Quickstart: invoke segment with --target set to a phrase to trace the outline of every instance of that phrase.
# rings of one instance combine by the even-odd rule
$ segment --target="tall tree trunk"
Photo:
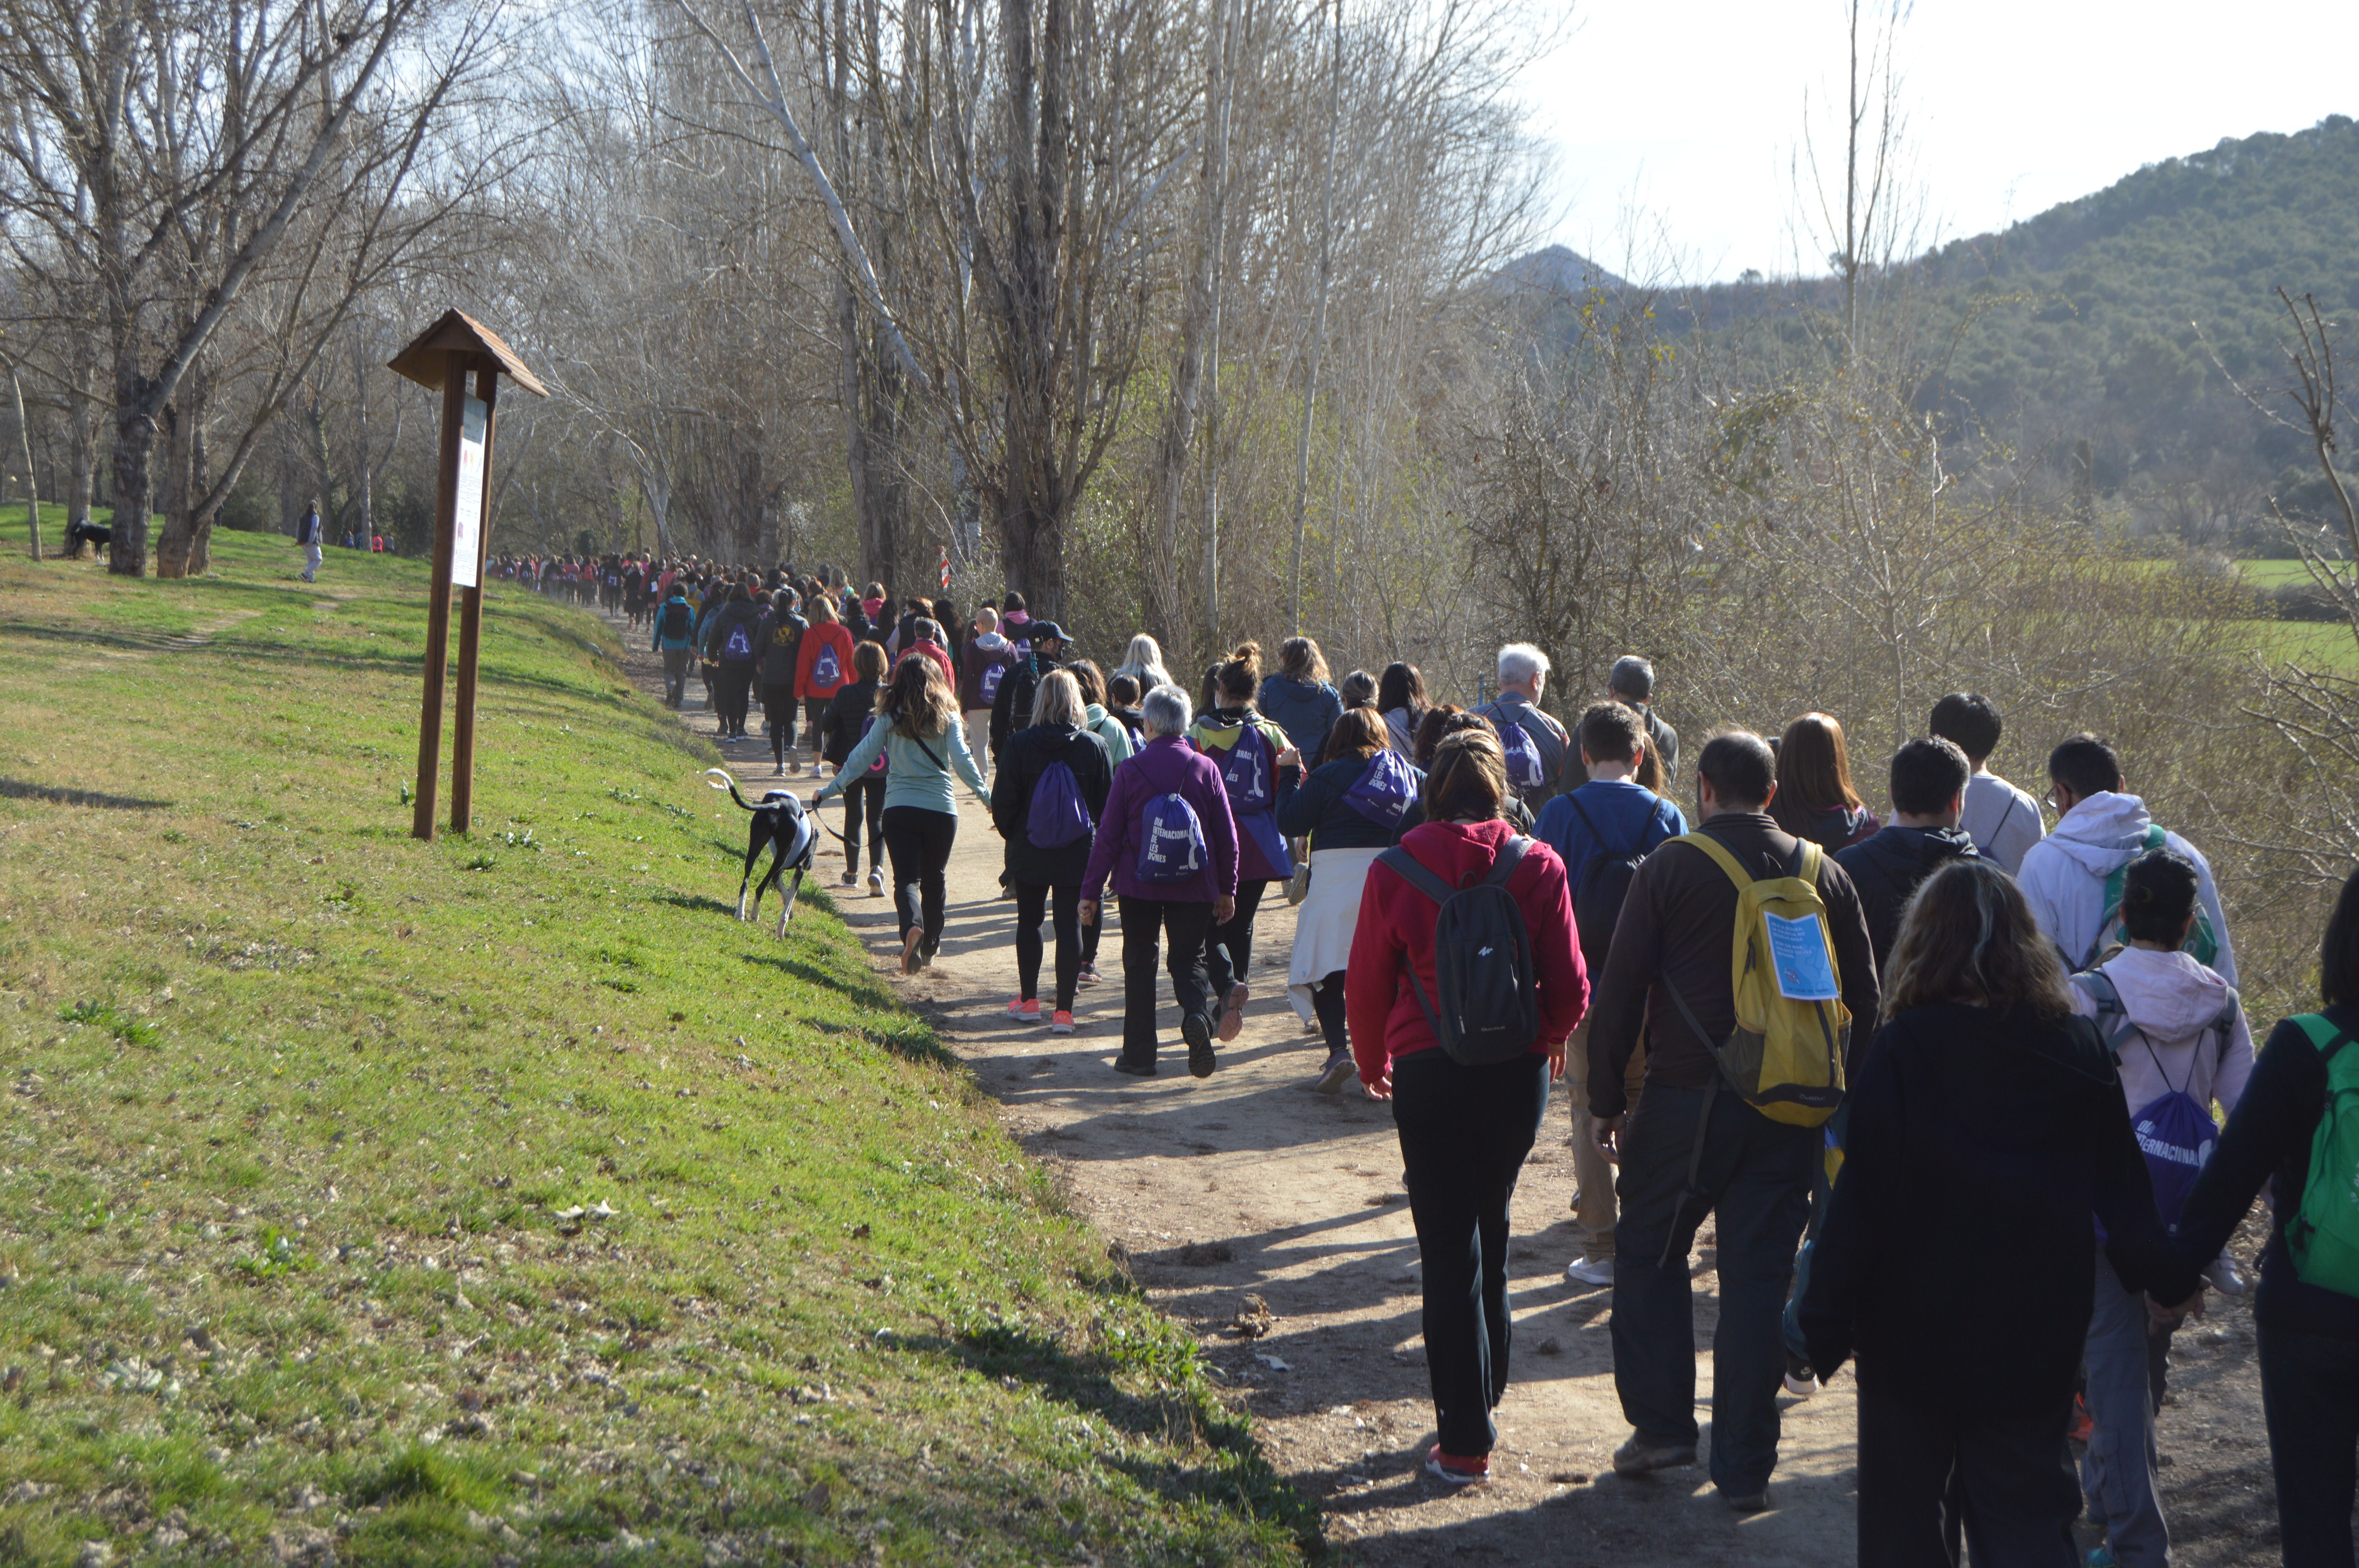
[[[69,526],[89,524],[96,464],[96,445],[92,426],[92,398],[91,383],[94,369],[85,357],[75,364],[67,397],[70,474],[63,497]]]
[[[373,474],[370,458],[367,367],[364,335],[356,330],[354,338],[355,443],[354,512],[360,535],[364,539],[373,533]]]
[[[204,437],[210,390],[207,377],[199,371],[184,377],[178,394],[165,410],[166,470],[162,490],[164,528],[157,545],[155,566],[158,578],[177,579],[203,574],[210,565],[209,539],[218,507],[202,505],[211,487]]]
[[[19,374],[12,358],[7,363],[8,379],[21,440],[25,463],[29,549],[30,557],[37,562],[44,558],[37,471],[34,465],[29,431]]]
[[[115,432],[112,461],[114,503],[108,570],[114,574],[142,578],[147,573],[150,506],[153,493],[152,469],[159,429],[158,410],[150,403],[155,384],[137,368],[136,343],[125,341],[117,361]]]
[[[1324,342],[1332,261],[1333,210],[1342,82],[1341,44],[1342,0],[1336,0],[1331,27],[1332,61],[1319,266],[1297,450],[1289,627],[1294,635],[1302,633],[1302,570],[1307,525],[1307,502],[1310,449]]]

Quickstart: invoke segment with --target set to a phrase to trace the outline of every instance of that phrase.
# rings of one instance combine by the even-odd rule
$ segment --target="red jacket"
[[[921,652],[930,655],[943,671],[946,683],[954,695],[958,689],[958,679],[956,672],[947,650],[929,640],[920,639],[913,643],[911,647],[904,652]]]
[[[1346,978],[1347,1024],[1361,1081],[1374,1087],[1389,1080],[1391,1059],[1440,1046],[1407,977],[1411,963],[1430,999],[1437,992],[1432,945],[1438,910],[1435,903],[1380,860],[1370,867],[1364,885]],[[1525,917],[1538,981],[1540,1032],[1531,1049],[1540,1053],[1567,1039],[1585,1013],[1589,991],[1564,866],[1552,849],[1536,840],[1506,884]],[[1426,823],[1409,830],[1399,847],[1452,886],[1486,875],[1516,829],[1503,819],[1478,824]]]
[[[796,694],[799,698],[829,698],[841,687],[857,678],[853,666],[853,642],[848,630],[838,622],[812,622],[804,635],[799,657],[796,680]],[[836,651],[838,680],[822,686],[812,678],[813,666],[821,649],[832,647]]]

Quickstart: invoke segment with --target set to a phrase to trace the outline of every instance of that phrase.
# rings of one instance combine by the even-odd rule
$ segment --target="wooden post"
[[[454,352],[442,382],[443,404],[435,524],[413,826],[413,837],[429,842],[435,837],[435,804],[448,650],[452,547],[466,379],[459,365],[462,356]]]
[[[398,373],[443,396],[431,578],[413,826],[413,837],[429,842],[435,835],[437,784],[453,577],[473,579],[464,588],[454,740],[452,828],[463,832],[470,827],[477,661],[481,630],[483,560],[486,555],[493,416],[497,378],[503,373],[534,396],[547,396],[547,388],[496,336],[461,311],[449,310],[388,363]],[[473,509],[474,526],[465,571],[454,561],[470,369],[473,373],[484,419]]]
[[[478,522],[475,583],[462,589],[461,635],[453,742],[451,829],[457,833],[471,831],[472,796],[478,656],[483,600],[482,565],[487,550],[498,371],[490,356],[477,356],[475,362],[476,396],[485,406],[482,459],[483,514]],[[460,381],[459,356],[453,355],[452,380]]]

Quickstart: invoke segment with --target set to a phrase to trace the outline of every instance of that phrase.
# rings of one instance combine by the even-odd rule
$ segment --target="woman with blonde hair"
[[[1079,892],[1108,795],[1113,768],[1103,742],[1084,727],[1085,706],[1077,678],[1069,669],[1045,674],[1036,692],[1030,726],[1009,736],[991,795],[992,820],[1006,842],[1005,872],[1017,906],[1016,949],[1019,988],[1007,1011],[1017,1022],[1040,1022],[1038,984],[1042,957],[1041,924],[1052,914],[1056,946],[1051,1033],[1072,1033],[1074,999],[1086,950],[1084,928],[1078,922]]]
[[[1768,811],[1782,830],[1833,851],[1863,841],[1879,832],[1882,823],[1864,804],[1851,780],[1843,728],[1832,715],[1814,711],[1799,716],[1785,729],[1777,747],[1776,791]]]
[[[1847,1145],[1796,1315],[1820,1379],[1858,1357],[1858,1562],[1869,1564],[1951,1562],[1943,1540],[1962,1528],[1973,1561],[2071,1567],[2078,1562],[2071,1527],[2083,1506],[2066,1438],[2095,1292],[2092,1256],[2100,1244],[2125,1288],[2167,1284],[2175,1272],[2114,1066],[2093,1022],[2077,1015],[2061,965],[2014,881],[1990,861],[1952,860],[1914,893],[1893,951],[1876,1035],[1852,1086]],[[2003,1277],[2016,1303],[2004,1357],[1972,1354],[1987,1337],[1989,1281]]]
[[[1112,673],[1116,676],[1130,676],[1137,685],[1141,697],[1158,686],[1177,684],[1163,665],[1159,645],[1153,636],[1143,633],[1134,636],[1128,643],[1124,659]]]
[[[876,700],[875,716],[833,779],[812,797],[814,810],[844,790],[849,781],[863,777],[880,752],[888,759],[881,823],[894,875],[896,906],[903,946],[902,971],[910,974],[929,964],[940,945],[946,907],[945,869],[957,832],[957,808],[952,774],[964,780],[976,798],[988,807],[990,797],[966,741],[953,693],[938,661],[927,652],[914,650],[902,655]]]

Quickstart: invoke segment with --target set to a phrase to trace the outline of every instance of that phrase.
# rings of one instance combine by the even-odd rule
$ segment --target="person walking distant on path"
[[[1972,768],[1960,824],[1973,839],[1979,852],[2013,875],[2018,872],[2025,854],[2046,835],[2040,807],[2031,795],[1988,770],[1988,758],[1996,751],[2003,730],[2003,721],[1995,707],[1979,694],[1951,694],[1936,702],[1928,723],[1930,735],[1955,742],[1967,758]]]
[[[973,622],[973,633],[961,654],[960,698],[970,750],[976,757],[987,777],[991,772],[989,733],[990,717],[998,688],[1016,659],[1012,645],[999,633],[997,611],[986,604],[978,611]]]
[[[1508,782],[1517,799],[1535,816],[1567,783],[1567,765],[1571,755],[1571,740],[1562,726],[1538,708],[1551,666],[1546,654],[1529,643],[1512,643],[1500,648],[1496,661],[1498,697],[1474,710],[1491,723],[1499,737],[1506,762]]]
[[[653,618],[652,649],[662,654],[665,670],[667,706],[676,710],[684,704],[686,681],[694,657],[696,612],[686,598],[685,584],[675,582]]]
[[[1209,929],[1235,912],[1238,837],[1217,767],[1185,740],[1193,710],[1185,692],[1165,685],[1142,699],[1147,743],[1115,771],[1083,879],[1080,917],[1084,925],[1099,922],[1102,893],[1110,877],[1120,903],[1125,994],[1123,1044],[1114,1070],[1132,1076],[1157,1076],[1156,961],[1158,937],[1168,938],[1167,957],[1192,1076],[1207,1077],[1218,1067],[1203,945]]]
[[[821,758],[821,724],[836,692],[854,679],[854,638],[839,621],[839,611],[832,595],[823,591],[812,597],[809,604],[810,618],[798,655],[794,689],[803,704],[806,722],[812,747],[814,773]]]
[[[1534,836],[1555,850],[1564,864],[1588,974],[1602,978],[1629,881],[1645,857],[1689,829],[1680,807],[1635,782],[1648,755],[1642,716],[1618,700],[1593,705],[1582,718],[1575,742],[1588,782],[1546,804],[1539,815]],[[1566,1076],[1576,1190],[1573,1205],[1583,1251],[1565,1271],[1568,1282],[1593,1287],[1613,1284],[1616,1208],[1613,1169],[1597,1147],[1586,1095],[1589,1019],[1585,1018],[1568,1045]],[[1645,1068],[1644,1046],[1634,1050],[1623,1075],[1625,1100],[1636,1103]]]
[[[2238,977],[2230,935],[2208,861],[2191,843],[2153,821],[2142,798],[2126,793],[2120,760],[2110,745],[2084,733],[2057,745],[2049,756],[2050,800],[2061,815],[2051,834],[2025,853],[2017,878],[2041,927],[2057,946],[2069,970],[2087,969],[2110,946],[2122,941],[2120,913],[2125,869],[2136,853],[2167,847],[2192,862],[2198,871],[2200,909],[2185,949],[2233,986]]]
[[[1497,1431],[1492,1414],[1508,1390],[1512,1331],[1506,1277],[1510,1199],[1545,1112],[1550,1079],[1562,1074],[1564,1043],[1581,1020],[1589,996],[1563,866],[1551,849],[1516,833],[1499,815],[1508,794],[1504,755],[1492,734],[1468,730],[1442,741],[1424,786],[1428,820],[1379,857],[1367,874],[1347,969],[1346,1001],[1351,1044],[1361,1080],[1372,1098],[1391,1100],[1421,1261],[1421,1320],[1439,1439],[1426,1456],[1427,1472],[1454,1486],[1486,1481]],[[1371,725],[1366,743],[1382,744]]]
[[[1278,827],[1276,811],[1280,791],[1298,782],[1303,764],[1286,730],[1257,708],[1254,693],[1270,689],[1270,682],[1259,681],[1259,645],[1249,642],[1240,644],[1230,660],[1220,665],[1215,683],[1220,705],[1201,713],[1188,734],[1192,744],[1214,762],[1223,784],[1240,843],[1234,913],[1218,923],[1207,937],[1207,972],[1221,1010],[1218,1034],[1223,1043],[1234,1039],[1243,1027],[1242,1010],[1249,999],[1249,975],[1256,912],[1270,882],[1288,881],[1295,871],[1289,848]],[[1284,755],[1294,755],[1295,762],[1280,763]]]
[[[2064,975],[2016,886],[1994,862],[1952,860],[1920,887],[1895,946],[1886,1018],[1854,1086],[1848,1157],[1832,1193],[1799,1316],[1816,1372],[1823,1379],[1857,1356],[1857,1560],[1863,1568],[1951,1563],[1960,1531],[1974,1563],[2076,1568],[2071,1523],[2082,1507],[2066,1442],[2099,1241],[2124,1281],[2146,1289],[2172,1271],[2147,1172],[2104,1043],[2073,1011]],[[1973,1354],[1989,1342],[1992,1281],[2006,1280],[2014,1304],[2004,1355]]]
[[[1220,699],[1223,704],[1239,704],[1247,697],[1260,713],[1277,725],[1310,766],[1323,754],[1328,730],[1342,710],[1341,696],[1329,681],[1329,668],[1318,643],[1310,638],[1294,635],[1280,644],[1278,670],[1261,681],[1257,689],[1239,696],[1223,691]]]
[[[864,641],[853,650],[852,678],[838,687],[813,725],[814,746],[843,780],[842,767],[853,749],[875,721],[876,700],[888,669],[882,643]],[[882,896],[885,891],[881,868],[886,851],[882,818],[888,757],[880,753],[859,776],[843,781],[844,827],[842,836],[847,863],[842,881],[846,887],[858,883],[863,827],[867,829],[868,896]]]
[[[1606,699],[1623,704],[1639,715],[1644,726],[1647,743],[1647,757],[1635,781],[1654,793],[1663,794],[1678,780],[1680,757],[1680,740],[1676,730],[1655,711],[1656,672],[1651,662],[1638,655],[1625,655],[1617,659],[1608,675]]]
[[[1731,959],[1745,882],[1792,879],[1811,884],[1831,952],[1816,955],[1827,968],[1801,976],[1813,994],[1834,989],[1849,1019],[1875,1017],[1877,983],[1864,918],[1850,880],[1832,860],[1778,827],[1769,813],[1777,788],[1767,742],[1739,730],[1710,739],[1697,760],[1701,829],[1650,854],[1631,879],[1597,998],[1589,1042],[1588,1094],[1601,1150],[1620,1164],[1612,1328],[1616,1390],[1635,1433],[1614,1456],[1616,1472],[1627,1475],[1695,1463],[1698,1436],[1690,1251],[1702,1218],[1715,1217],[1721,1305],[1713,1348],[1712,1478],[1732,1509],[1762,1509],[1779,1438],[1778,1394],[1786,1364],[1782,1316],[1822,1139],[1821,1128],[1769,1117],[1745,1098],[1723,1054],[1740,1022]],[[1625,1119],[1625,1076],[1645,1024],[1647,1063],[1638,1111]],[[1849,1020],[1828,1017],[1822,1001],[1813,1027],[1847,1038]]]

